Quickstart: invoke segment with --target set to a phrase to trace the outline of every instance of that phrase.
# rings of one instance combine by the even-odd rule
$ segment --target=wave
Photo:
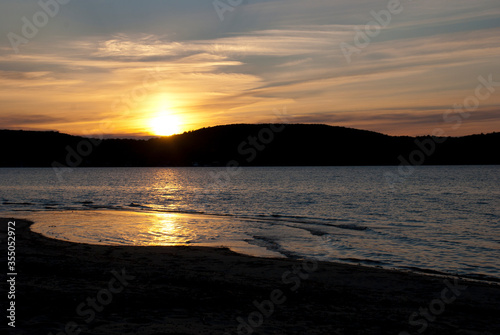
[[[381,261],[375,260],[366,259],[348,258],[339,258],[339,260],[344,261],[351,263],[351,262],[363,264],[368,265],[380,265],[378,266],[386,265],[390,265],[386,263]]]
[[[38,204],[27,202],[18,202],[4,201],[3,205],[15,207],[23,207],[23,211],[27,207],[31,207],[29,211],[42,211],[46,210],[51,211],[100,210],[124,210],[140,212],[147,212],[191,214],[205,215],[223,217],[233,217],[238,219],[247,221],[251,220],[261,222],[266,222],[272,224],[298,224],[302,227],[293,226],[296,228],[302,228],[315,225],[355,231],[364,231],[371,230],[371,228],[355,223],[349,223],[350,220],[338,218],[327,218],[277,214],[264,214],[248,215],[228,213],[212,212],[207,212],[194,209],[169,209],[159,208],[155,205],[145,204],[134,202],[124,205],[118,204],[98,204],[93,201],[87,200],[83,201],[73,202],[73,205],[62,204],[51,202],[42,202]],[[327,233],[318,229],[310,228],[306,228],[311,234],[319,236],[326,235]]]
[[[342,221],[350,222],[347,220],[335,218],[319,218],[315,217],[295,216],[288,216],[272,214],[266,215],[262,214],[255,216],[246,215],[248,216],[225,214],[228,216],[234,216],[238,218],[249,219],[251,220],[282,223],[281,222],[302,224],[309,225],[317,225],[322,226],[333,227],[341,229],[354,230],[359,231],[370,230],[369,227],[353,223],[338,224],[337,222]],[[220,215],[218,214],[209,214],[212,215]]]
[[[293,259],[299,259],[304,257],[300,255],[301,254],[286,249],[282,247],[282,246],[278,241],[267,236],[254,235],[251,239],[244,239],[244,241],[250,244],[265,248],[266,249],[271,251],[276,252],[288,258]]]
[[[26,202],[19,202],[3,201],[2,203],[3,205],[18,206],[34,206],[37,204]]]

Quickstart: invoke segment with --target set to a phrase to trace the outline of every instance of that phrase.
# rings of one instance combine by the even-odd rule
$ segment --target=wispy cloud
[[[273,108],[285,105],[298,120],[358,127],[396,134],[422,134],[442,124],[442,113],[472,93],[477,85],[477,76],[491,74],[500,82],[500,47],[497,42],[500,31],[500,3],[496,0],[458,1],[402,1],[404,10],[348,64],[339,47],[340,42],[353,43],[357,28],[374,19],[369,12],[386,9],[387,1],[343,0],[334,2],[285,0],[247,2],[229,14],[221,23],[210,2],[197,0],[181,2],[122,1],[118,7],[114,1],[75,2],[55,18],[40,37],[27,44],[19,55],[12,53],[6,39],[0,42],[0,122],[7,127],[36,125],[73,133],[82,133],[98,124],[105,118],[117,118],[118,132],[147,133],[147,119],[166,108],[183,116],[187,129],[221,123],[258,122],[272,114]],[[500,128],[496,106],[500,105],[499,92],[492,95],[457,132],[478,132],[482,129]],[[136,90],[152,70],[160,73],[155,85],[140,102],[135,101],[125,119],[113,106]],[[22,16],[37,10],[37,5],[24,3],[18,5],[1,3],[0,13],[9,8],[11,15],[0,21],[0,28],[6,32],[19,30]]]

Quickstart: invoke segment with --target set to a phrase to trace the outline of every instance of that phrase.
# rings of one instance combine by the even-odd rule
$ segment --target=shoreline
[[[208,243],[200,242],[178,242],[170,244],[151,244],[149,239],[147,244],[143,244],[144,240],[134,241],[134,244],[124,243],[107,243],[99,241],[82,239],[82,235],[63,238],[59,238],[30,227],[31,231],[52,239],[73,243],[96,245],[121,246],[186,246],[225,247],[238,254],[261,258],[285,258],[299,260],[310,257],[306,255],[300,255],[281,250],[261,250],[251,243],[245,246],[226,240]],[[496,284],[500,285],[500,271],[497,277],[483,273],[461,273],[428,267],[421,267],[409,265],[398,265],[371,259],[351,258],[335,258],[333,259],[323,259],[324,262],[379,268],[387,270],[405,271],[418,274],[441,277],[446,277],[450,276],[468,280]],[[90,220],[91,224],[97,222],[90,218],[96,215],[109,215],[114,222],[129,219],[121,216],[156,215],[169,215],[178,216],[182,222],[189,219],[230,220],[253,220],[257,218],[239,216],[215,214],[211,213],[183,211],[162,211],[143,208],[136,210],[129,208],[103,208],[98,209],[70,210],[74,214],[88,214],[88,216],[79,220]],[[39,223],[47,223],[44,214],[51,213],[50,221],[54,219],[53,215],[66,214],[69,210],[57,210],[41,211],[35,210],[22,219]],[[142,219],[138,217],[128,221],[135,222]],[[258,220],[270,220],[270,218],[258,218]],[[65,236],[58,231],[57,236]],[[8,215],[17,215],[13,212]],[[218,232],[210,232],[211,235]]]
[[[18,270],[16,289],[16,328],[10,328],[11,334],[68,334],[80,329],[82,334],[219,334],[267,334],[396,334],[403,333],[416,334],[425,327],[424,334],[500,334],[500,322],[495,316],[500,315],[500,286],[491,283],[448,276],[437,276],[397,270],[338,263],[272,258],[259,258],[235,253],[226,248],[179,246],[172,247],[152,246],[112,246],[81,244],[57,240],[32,232],[28,221],[16,220],[16,259]],[[1,241],[4,242],[7,219],[0,218]],[[419,314],[421,308],[427,309],[431,315]],[[2,252],[7,253],[6,246],[3,242]],[[417,313],[411,322],[410,315]]]

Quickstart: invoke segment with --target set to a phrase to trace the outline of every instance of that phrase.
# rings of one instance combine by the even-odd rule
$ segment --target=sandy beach
[[[7,221],[15,221],[16,252],[15,305],[15,328],[8,326],[10,320],[4,316],[2,328],[7,328],[10,334],[140,334],[147,335],[172,334],[422,334],[500,334],[500,285],[469,281],[452,277],[442,277],[360,266],[302,260],[259,258],[237,254],[225,248],[185,247],[128,247],[85,245],[50,239],[29,230],[30,222],[14,219],[0,219],[2,248],[3,255],[7,255]],[[6,257],[2,255],[4,276],[7,272]],[[2,307],[10,303],[5,293],[2,298]]]

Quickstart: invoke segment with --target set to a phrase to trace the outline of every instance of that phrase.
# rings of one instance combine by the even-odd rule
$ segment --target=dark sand
[[[252,313],[254,325],[263,324],[255,328],[253,334],[398,334],[403,331],[413,334],[449,334],[500,334],[500,285],[459,280],[458,298],[449,289],[444,297],[449,303],[442,302],[441,293],[447,286],[443,278],[360,266],[320,262],[308,278],[301,279],[290,272],[296,267],[311,269],[315,264],[298,260],[264,259],[236,254],[228,250],[196,247],[125,247],[82,245],[50,239],[29,231],[29,223],[16,220],[17,264],[16,303],[16,329],[7,327],[10,334],[78,334],[70,328],[80,326],[83,334],[238,334],[238,317],[245,319]],[[253,302],[268,300],[274,290],[281,290],[282,296],[274,296],[276,301],[287,300],[274,308],[274,313],[261,319]],[[434,299],[433,311],[427,317],[433,320],[424,328],[421,322],[426,319],[420,315],[415,318],[416,325],[409,325],[409,316],[423,308],[427,310]],[[2,230],[1,238],[3,266],[2,279],[6,273],[6,219],[0,219]],[[111,271],[123,272],[135,279],[125,278],[126,284],[117,281]],[[87,305],[86,298],[97,299],[97,312]],[[6,294],[1,295],[3,315],[7,300]],[[6,328],[8,320],[2,315],[2,329]],[[242,334],[249,334],[249,328],[240,328]],[[79,316],[76,309],[83,302],[80,312],[84,316]],[[302,270],[298,273],[304,278],[308,271]],[[454,285],[455,278],[447,278]],[[67,324],[69,332],[62,332]],[[3,279],[2,288],[7,286]]]

